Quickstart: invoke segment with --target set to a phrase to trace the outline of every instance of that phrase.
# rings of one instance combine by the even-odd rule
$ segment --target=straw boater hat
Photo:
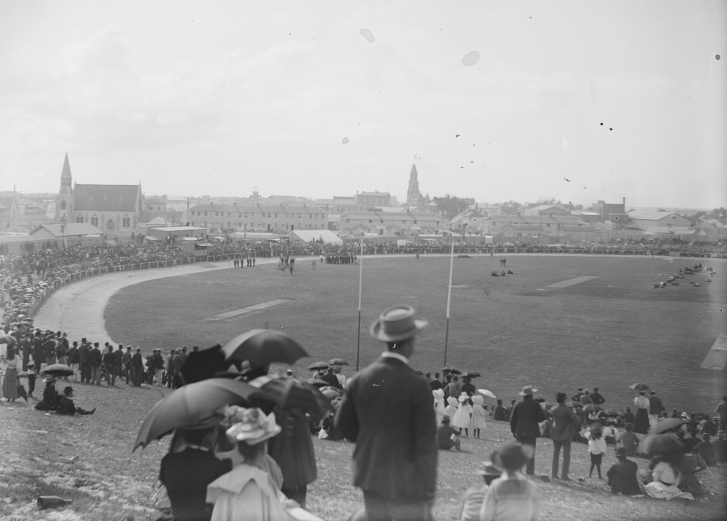
[[[235,424],[226,431],[226,435],[232,443],[239,442],[243,442],[249,445],[255,445],[263,442],[275,436],[281,432],[281,428],[276,422],[274,412],[266,416],[262,410],[258,408],[242,409],[242,421]]]
[[[534,393],[538,391],[531,385],[527,385],[522,388],[522,390],[519,394],[523,396],[529,396],[534,394]]]
[[[417,332],[427,326],[428,322],[425,319],[415,316],[415,309],[409,305],[397,305],[388,308],[381,312],[378,318],[370,327],[370,333],[372,337],[378,340],[386,342],[395,342],[413,337]]]

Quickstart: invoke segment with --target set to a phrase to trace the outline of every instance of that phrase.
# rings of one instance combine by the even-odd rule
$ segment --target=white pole
[[[356,365],[356,371],[358,372],[359,368],[360,352],[360,345],[361,323],[361,312],[362,290],[363,247],[363,237],[361,237],[360,246],[361,252],[359,260],[359,264],[360,268],[359,273],[359,288],[358,311],[358,325],[357,342]]]
[[[444,367],[446,367],[448,344],[449,329],[450,315],[451,291],[452,285],[453,263],[454,253],[454,234],[452,231],[451,238],[451,242],[450,265],[449,275],[448,292],[447,300],[446,321],[445,342],[444,359]]]

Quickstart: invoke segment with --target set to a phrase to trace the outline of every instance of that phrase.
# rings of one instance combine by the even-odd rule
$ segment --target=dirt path
[[[229,269],[229,263],[225,262],[211,262],[146,270],[113,273],[89,278],[63,287],[54,293],[39,310],[34,319],[34,325],[40,329],[67,332],[70,338],[88,337],[95,342],[113,342],[105,328],[104,309],[112,295],[127,286],[157,279],[204,272],[212,270]],[[276,263],[277,259],[259,259],[257,265]]]

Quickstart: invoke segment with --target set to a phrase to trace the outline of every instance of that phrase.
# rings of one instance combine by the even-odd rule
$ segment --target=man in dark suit
[[[574,432],[579,432],[581,427],[581,420],[574,412],[572,408],[572,403],[566,403],[567,394],[560,392],[556,396],[558,405],[550,410],[553,421],[551,429],[551,437],[553,441],[554,454],[553,452],[551,477],[558,480],[559,455],[562,448],[563,452],[563,461],[560,479],[566,481],[570,481],[569,472],[571,448],[571,443]]]
[[[386,343],[387,349],[379,359],[353,377],[348,385],[341,405],[335,418],[335,426],[340,435],[357,444],[353,455],[353,483],[363,491],[366,516],[369,521],[398,520],[431,521],[431,510],[436,493],[437,448],[437,427],[430,386],[409,365],[409,359],[413,353],[415,334],[428,324],[426,320],[416,317],[414,308],[406,304],[385,309],[371,327],[370,333],[376,339]]]
[[[545,414],[539,403],[534,400],[533,395],[537,390],[530,385],[526,385],[519,394],[523,397],[514,407],[510,417],[511,431],[517,441],[523,444],[532,446],[533,457],[528,459],[526,470],[527,475],[534,475],[534,455],[536,443],[536,439],[540,434],[538,423],[545,420]]]

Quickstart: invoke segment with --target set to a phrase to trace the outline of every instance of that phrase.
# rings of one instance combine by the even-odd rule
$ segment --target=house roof
[[[294,213],[323,214],[327,215],[327,212],[316,206],[304,204],[275,204],[253,203],[214,204],[210,203],[208,204],[200,204],[190,207],[189,211],[194,212],[204,211],[209,212],[254,213],[258,212],[273,213]]]
[[[630,211],[626,215],[633,220],[652,220],[657,221],[668,217],[674,215],[679,215],[672,212],[646,211]]]
[[[136,209],[137,201],[141,194],[141,189],[140,185],[106,185],[76,184],[74,187],[74,210],[81,210],[114,211],[125,211],[134,212]]]
[[[65,225],[59,224],[52,224],[42,225],[32,231],[30,235],[34,235],[42,229],[46,230],[56,237],[82,236],[89,235],[98,235],[102,234],[101,230],[89,223],[70,223]]]

